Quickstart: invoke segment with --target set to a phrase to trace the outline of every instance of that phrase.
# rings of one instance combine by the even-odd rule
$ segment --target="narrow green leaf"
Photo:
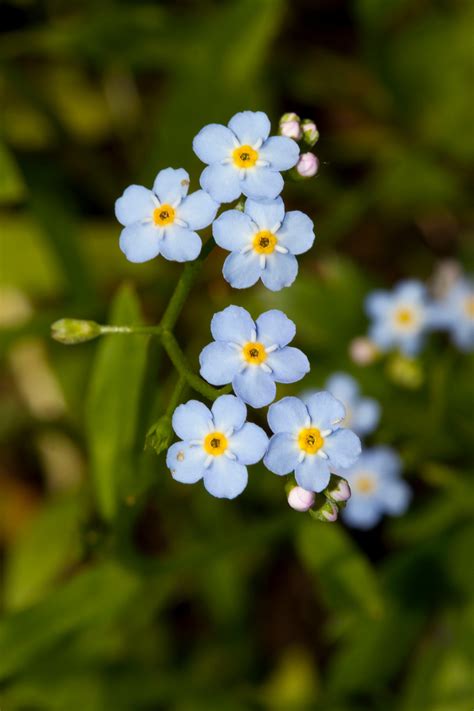
[[[115,335],[103,337],[99,344],[86,401],[86,429],[90,455],[92,475],[100,512],[107,519],[112,519],[116,512],[120,498],[125,496],[136,471],[135,463],[136,453],[144,438],[144,432],[137,432],[143,382],[146,368],[148,337],[141,335]],[[139,324],[141,320],[139,303],[131,287],[123,285],[112,303],[110,324]]]

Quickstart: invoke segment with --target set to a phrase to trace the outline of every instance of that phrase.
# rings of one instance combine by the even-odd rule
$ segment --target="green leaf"
[[[379,618],[383,611],[383,603],[375,572],[370,563],[354,544],[349,536],[341,526],[323,523],[319,524],[307,517],[299,530],[297,538],[297,547],[301,557],[310,572],[316,575],[318,585],[330,609],[344,610],[356,608],[372,618]]]
[[[120,499],[126,496],[128,488],[132,483],[136,469],[135,464],[138,447],[142,448],[145,432],[137,432],[140,412],[141,397],[147,359],[148,337],[141,335],[114,335],[103,338],[98,348],[86,401],[86,430],[91,462],[92,475],[100,513],[107,519],[112,519],[116,513]],[[110,319],[110,324],[139,324],[141,320],[139,302],[131,287],[124,284],[116,295],[112,305]]]
[[[5,570],[4,593],[4,603],[7,609],[21,608],[36,601],[50,586],[63,570],[76,559],[79,551],[79,541],[78,532],[82,501],[75,493],[53,501],[43,507],[39,514],[8,551]]]

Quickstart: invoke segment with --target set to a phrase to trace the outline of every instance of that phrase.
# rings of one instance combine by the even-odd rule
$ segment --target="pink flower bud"
[[[334,504],[328,501],[320,511],[321,518],[328,522],[335,522],[338,517],[338,507]]]
[[[300,122],[300,118],[294,113],[288,113],[284,114],[280,120],[279,127],[279,131],[280,135],[285,136],[291,138],[295,140],[300,140],[302,136],[302,132]]]
[[[299,161],[296,166],[296,170],[299,175],[303,177],[308,178],[313,177],[317,173],[319,166],[319,162],[316,156],[312,152],[308,152],[300,155]]]
[[[304,139],[307,144],[312,147],[317,142],[319,137],[319,133],[316,126],[314,122],[308,119],[304,119],[301,126]]]
[[[314,492],[308,491],[298,486],[294,486],[288,494],[288,503],[290,507],[299,512],[306,512],[311,508],[315,500],[315,496]]]
[[[349,348],[350,356],[355,363],[362,366],[369,365],[375,361],[379,352],[375,344],[367,337],[357,337],[351,341]]]
[[[330,490],[329,494],[331,498],[335,501],[340,502],[344,502],[348,500],[351,496],[351,491],[350,487],[348,483],[345,479],[341,478],[338,481],[338,482],[336,487]]]

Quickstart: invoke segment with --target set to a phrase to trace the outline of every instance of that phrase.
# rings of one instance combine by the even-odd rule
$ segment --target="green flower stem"
[[[176,408],[183,400],[186,392],[188,388],[188,383],[187,378],[183,375],[179,373],[178,378],[170,398],[166,411],[165,415],[171,418]]]
[[[100,335],[130,334],[151,335],[160,336],[162,330],[160,326],[153,326],[125,325],[121,326],[111,325],[100,325]]]
[[[223,388],[217,389],[207,383],[190,369],[185,356],[172,332],[168,330],[162,330],[161,335],[161,342],[175,368],[187,381],[192,388],[210,400],[214,400],[220,396],[231,392],[231,387],[227,386]]]

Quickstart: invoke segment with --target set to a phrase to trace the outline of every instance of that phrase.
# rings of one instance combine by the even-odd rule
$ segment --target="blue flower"
[[[174,431],[181,440],[170,447],[167,453],[167,465],[174,479],[182,483],[191,484],[203,479],[204,485],[208,492],[215,497],[233,499],[245,489],[248,479],[247,465],[256,463],[262,458],[267,448],[268,438],[263,429],[252,423],[246,422],[247,410],[243,402],[233,395],[224,395],[216,399],[211,410],[199,401],[191,400],[185,404],[178,406],[173,415],[172,422]]]
[[[384,291],[375,291],[366,298],[366,312],[373,320],[369,332],[369,336],[382,352],[397,347],[408,356],[413,356],[421,349],[423,338],[429,324],[429,306],[425,287],[419,281],[401,281],[392,292]]]
[[[194,260],[200,254],[202,243],[196,231],[207,227],[214,219],[219,206],[206,191],[200,190],[187,196],[189,185],[189,174],[183,169],[168,168],[159,172],[155,179],[152,191],[137,185],[129,186],[115,204],[115,213],[118,220],[124,227],[120,237],[120,247],[129,261],[139,263],[148,261],[160,254],[168,260],[182,262]]]
[[[270,406],[268,414],[268,422],[274,434],[271,439],[264,460],[265,466],[275,474],[286,475],[294,471],[297,484],[305,490],[319,492],[328,485],[331,471],[352,466],[361,452],[361,444],[359,438],[350,430],[339,427],[345,416],[344,406],[329,393],[322,391],[308,397],[305,403],[297,397],[286,397]]]
[[[243,111],[233,116],[226,127],[219,124],[208,124],[195,137],[193,143],[194,152],[207,166],[202,173],[200,181],[203,188],[219,203],[235,201],[242,194],[255,199],[272,199],[278,196],[282,190],[284,182],[280,172],[291,168],[298,162],[299,148],[296,142],[289,138],[281,136],[269,137],[270,129],[270,122],[266,114],[262,112]]]
[[[377,427],[380,417],[380,406],[378,402],[371,398],[361,397],[358,382],[351,376],[342,372],[333,374],[326,382],[325,387],[332,395],[343,403],[346,411],[346,415],[342,424],[347,427],[349,427],[358,435],[362,437],[371,433]]]
[[[247,311],[240,307],[232,305],[212,317],[211,332],[215,340],[204,348],[200,354],[201,376],[213,385],[232,384],[235,393],[245,402],[256,408],[263,407],[274,400],[276,393],[276,383],[292,383],[301,379],[310,369],[308,358],[298,349],[287,345],[294,338],[296,330],[294,323],[279,310],[270,310],[260,315],[255,323]]]
[[[279,196],[276,200],[258,201],[247,199],[244,212],[237,210],[225,211],[213,224],[213,235],[218,245],[231,252],[224,263],[223,272],[225,279],[235,288],[245,288],[253,285],[260,279],[269,290],[276,291],[292,284],[298,272],[298,264],[295,255],[308,251],[314,242],[313,222],[301,211],[293,211],[286,213],[282,199]]]
[[[455,345],[462,350],[471,352],[474,348],[474,282],[467,278],[459,278],[451,287],[441,300],[434,302],[431,317],[431,325],[449,332]]]
[[[358,461],[349,468],[343,471],[343,475],[350,484],[352,494],[342,514],[343,518],[347,524],[353,527],[363,529],[369,529],[376,525],[384,514],[397,516],[403,514],[407,508],[411,498],[411,491],[408,485],[400,478],[401,470],[401,462],[396,452],[389,447],[379,446],[364,450]]]

